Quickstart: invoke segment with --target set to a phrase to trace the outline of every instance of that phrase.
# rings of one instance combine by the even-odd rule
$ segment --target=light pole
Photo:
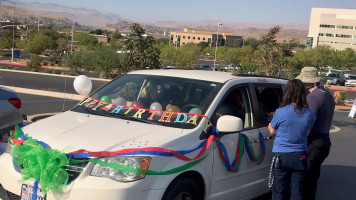
[[[76,23],[77,22],[73,22],[72,29],[71,43],[71,56],[72,54],[73,50],[73,46],[74,32],[74,27]]]
[[[1,35],[2,30],[1,21],[2,16],[1,13],[2,15],[1,11],[2,7],[1,1],[3,0],[0,0],[0,37]]]
[[[215,51],[214,64],[213,69],[215,72],[216,68],[216,57],[217,53],[218,39],[219,26],[224,24],[218,23],[217,30],[216,46]]]
[[[15,2],[8,0],[3,0],[9,2],[13,4],[13,11],[14,15],[13,20],[13,31],[12,46],[12,57],[11,61],[14,61],[14,48],[15,32]],[[0,20],[1,22],[1,18]]]

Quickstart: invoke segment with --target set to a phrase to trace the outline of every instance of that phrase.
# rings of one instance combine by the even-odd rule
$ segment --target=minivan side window
[[[243,121],[243,124],[244,128],[249,128],[253,126],[253,123],[249,97],[247,90],[247,87],[239,87],[233,89],[226,94],[217,108],[213,117],[212,116],[212,121],[215,125],[218,118],[224,115],[230,115],[238,117]]]
[[[268,126],[272,119],[275,111],[278,107],[282,100],[283,93],[282,89],[280,85],[262,85],[258,86],[254,86],[257,98],[259,110],[257,117],[257,120],[259,120],[259,123],[258,123],[260,127]]]

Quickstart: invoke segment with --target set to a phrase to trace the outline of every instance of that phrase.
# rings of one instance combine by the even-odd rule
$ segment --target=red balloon
[[[144,108],[144,106],[141,101],[137,100],[135,100],[131,103],[131,107],[142,108]]]

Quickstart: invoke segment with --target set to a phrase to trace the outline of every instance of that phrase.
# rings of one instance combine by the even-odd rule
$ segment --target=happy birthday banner
[[[40,184],[43,192],[45,195],[48,191],[55,192],[62,190],[67,184],[69,175],[62,167],[76,163],[84,162],[79,159],[89,158],[89,162],[114,169],[137,174],[148,175],[166,175],[181,172],[193,167],[204,160],[217,146],[219,153],[222,162],[228,171],[233,173],[237,173],[244,153],[244,149],[246,149],[249,159],[253,162],[258,165],[263,162],[265,155],[265,147],[263,135],[259,131],[260,147],[260,152],[258,156],[255,155],[254,150],[249,139],[245,134],[239,133],[237,149],[232,163],[231,164],[225,146],[220,140],[219,134],[215,126],[213,129],[213,134],[192,149],[177,151],[169,149],[157,147],[136,148],[117,150],[119,151],[90,151],[83,149],[71,152],[66,154],[60,151],[53,149],[48,145],[42,141],[38,141],[24,134],[20,128],[16,126],[9,139],[9,143],[13,145],[10,153],[15,163],[22,166],[21,174],[24,180],[35,178],[32,199],[36,199],[38,184]],[[163,171],[145,170],[115,163],[108,163],[98,159],[104,157],[121,156],[124,155],[151,155],[169,157],[175,157],[188,163],[169,170]],[[199,150],[199,153],[191,159],[185,155]],[[215,144],[209,151],[208,150],[211,144]]]
[[[185,123],[192,124],[196,126],[197,124],[198,117],[205,117],[205,115],[198,114],[192,113],[187,113],[167,111],[147,109],[143,108],[116,104],[95,99],[90,97],[88,97],[77,105],[83,106],[94,111],[102,111],[114,114],[128,115],[135,118],[142,119],[142,115],[148,113],[150,117],[144,118],[151,121],[156,120],[160,122],[173,123]],[[188,116],[192,116],[189,118],[188,120]]]

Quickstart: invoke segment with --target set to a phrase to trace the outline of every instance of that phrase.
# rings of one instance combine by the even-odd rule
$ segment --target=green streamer
[[[22,144],[18,144],[14,145],[10,153],[12,156],[15,163],[22,166],[21,174],[24,180],[27,180],[31,178],[38,179],[41,186],[41,189],[45,194],[49,191],[56,192],[62,190],[66,185],[68,181],[69,175],[62,167],[67,166],[69,163],[67,156],[63,153],[57,150],[47,149],[41,146],[35,141],[30,139],[28,143],[27,141]]]
[[[90,159],[89,161],[93,163],[97,164],[114,169],[127,172],[138,174],[149,175],[167,175],[176,173],[187,170],[188,169],[196,165],[202,161],[206,158],[208,154],[203,157],[199,159],[181,166],[165,171],[161,171],[145,170],[132,167],[118,164],[114,163],[110,163],[104,162],[98,159]]]

